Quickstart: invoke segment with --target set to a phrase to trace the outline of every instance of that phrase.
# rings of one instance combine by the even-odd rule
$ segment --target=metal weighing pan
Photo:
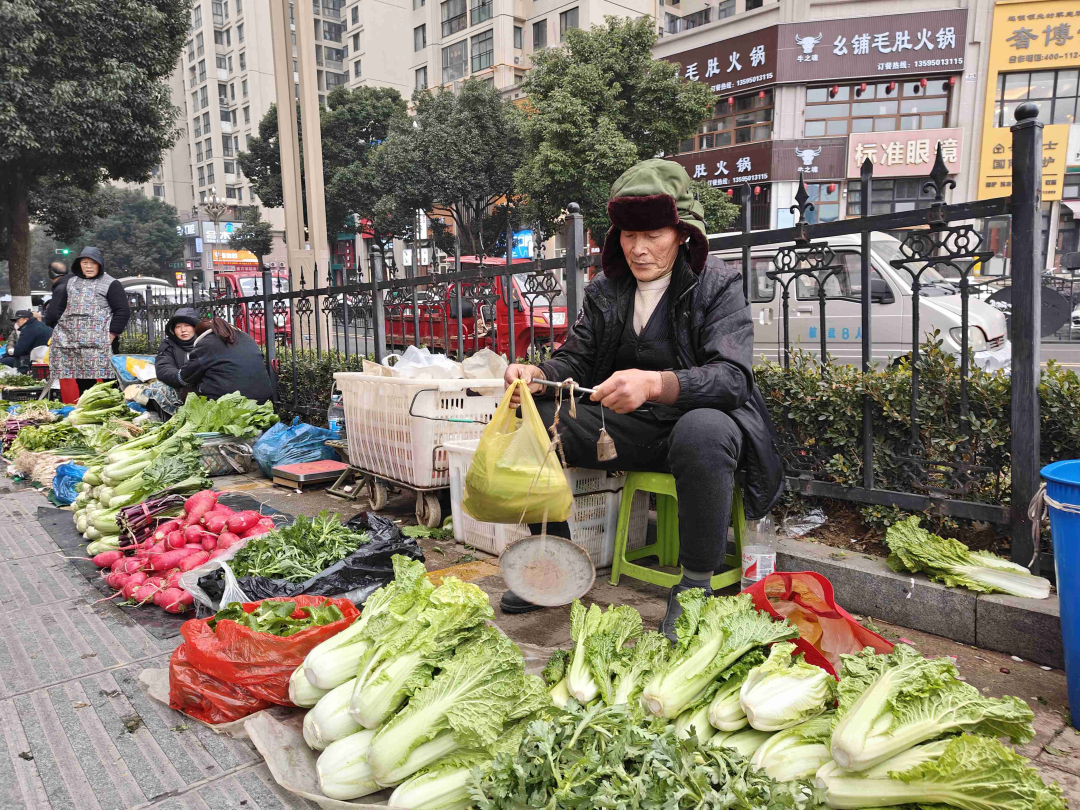
[[[588,553],[569,539],[547,535],[522,538],[506,547],[500,558],[500,571],[509,590],[531,603],[548,607],[565,605],[585,595],[592,588],[596,576],[595,567]]]

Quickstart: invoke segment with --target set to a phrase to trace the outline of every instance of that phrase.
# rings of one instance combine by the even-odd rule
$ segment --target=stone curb
[[[956,641],[1014,655],[1039,664],[1059,668],[1064,666],[1057,594],[1046,600],[1034,600],[1002,595],[978,595],[963,588],[951,588],[929,581],[924,575],[899,574],[889,569],[884,559],[855,552],[847,552],[821,544],[781,537],[778,548],[777,567],[779,571],[813,571],[827,577],[833,584],[839,604],[849,611],[952,639]]]

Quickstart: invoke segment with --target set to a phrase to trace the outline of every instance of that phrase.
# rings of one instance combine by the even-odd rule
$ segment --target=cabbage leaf
[[[793,655],[797,647],[789,642],[773,644],[767,662],[750,671],[740,689],[740,703],[751,726],[759,730],[778,731],[792,727],[823,713],[833,701],[836,681],[827,671],[805,662],[802,654]]]

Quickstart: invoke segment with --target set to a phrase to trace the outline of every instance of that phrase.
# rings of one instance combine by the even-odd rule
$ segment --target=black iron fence
[[[905,471],[902,482],[883,489],[875,470],[875,395],[862,384],[859,442],[860,485],[840,484],[828,472],[831,451],[826,442],[799,437],[783,412],[777,425],[790,488],[803,494],[985,521],[1010,527],[1013,558],[1027,564],[1033,549],[1025,507],[1036,491],[1040,464],[1038,400],[1042,223],[1040,213],[1042,126],[1024,105],[1013,128],[1013,185],[1009,197],[947,205],[944,192],[953,185],[940,155],[923,188],[935,197],[927,209],[871,215],[812,225],[806,219],[813,206],[800,182],[793,228],[751,231],[751,212],[744,202],[739,232],[711,239],[710,250],[742,266],[744,289],[755,320],[756,351],[786,370],[795,351],[812,352],[823,385],[842,368],[870,373],[896,363],[903,376],[904,401],[889,403],[911,432],[903,451],[888,450],[891,468]],[[521,260],[457,255],[437,272],[405,279],[373,262],[371,277],[334,285],[324,271],[264,271],[240,281],[218,279],[214,290],[192,289],[179,300],[163,300],[152,292],[134,302],[133,328],[154,344],[177,305],[191,302],[238,325],[262,343],[294,413],[324,411],[329,388],[315,401],[304,388],[313,378],[304,367],[329,362],[334,369],[362,368],[365,359],[377,364],[415,344],[460,359],[486,348],[510,358],[536,359],[561,343],[582,305],[586,275],[600,264],[598,255],[585,256],[580,212],[571,204],[564,228],[565,256],[553,259]],[[971,442],[972,405],[970,380],[986,365],[1011,360],[1007,468],[982,463],[982,449]],[[921,361],[927,334],[936,335],[933,351],[955,356],[959,379],[955,438],[945,451],[924,446],[924,423],[941,415],[927,412]],[[1012,217],[1010,329],[1006,332],[1002,315],[984,301],[987,286],[1002,281],[977,275],[991,255],[973,221]],[[1011,493],[1009,503],[970,497],[990,477],[1007,482],[992,491]],[[872,200],[874,166],[868,161],[862,166],[861,199]],[[903,239],[884,236],[900,230]]]

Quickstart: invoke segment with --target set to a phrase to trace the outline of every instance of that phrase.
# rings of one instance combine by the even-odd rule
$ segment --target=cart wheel
[[[373,479],[368,484],[370,495],[369,499],[371,511],[378,512],[385,508],[387,501],[387,489],[385,485]]]
[[[435,528],[441,525],[442,511],[437,494],[431,493],[417,492],[415,513],[418,523],[429,528]]]

